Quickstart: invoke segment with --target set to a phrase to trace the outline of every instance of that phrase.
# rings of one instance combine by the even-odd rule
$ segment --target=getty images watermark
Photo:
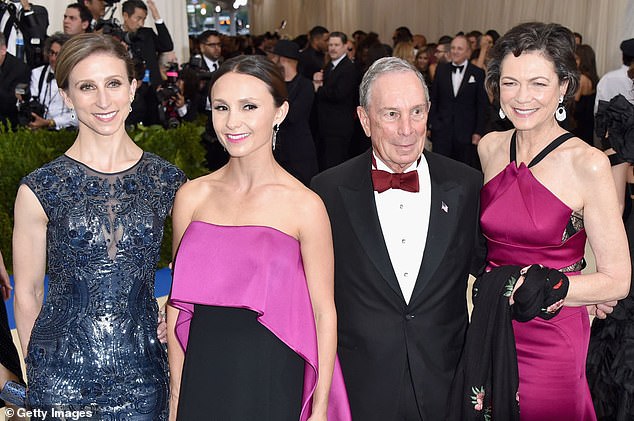
[[[83,419],[90,419],[97,413],[92,410],[74,410],[58,408],[52,408],[47,410],[41,409],[31,409],[19,408],[15,409],[8,406],[5,410],[6,418],[9,420],[15,416],[20,417],[33,417],[40,420],[54,419],[58,419],[70,421],[71,420],[75,421]]]

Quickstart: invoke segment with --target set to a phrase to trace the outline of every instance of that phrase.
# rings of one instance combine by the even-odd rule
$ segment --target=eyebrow
[[[91,79],[83,79],[76,82],[75,85],[88,82],[89,83],[94,83],[96,82]],[[125,78],[124,76],[120,75],[116,74],[118,75],[113,75],[107,76],[103,79],[107,80],[110,80],[114,78]]]

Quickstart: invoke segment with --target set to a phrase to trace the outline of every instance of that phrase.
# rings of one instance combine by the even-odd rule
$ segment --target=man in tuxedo
[[[25,62],[32,68],[36,67],[44,63],[43,56],[43,45],[47,36],[46,34],[49,23],[47,10],[43,7],[30,4],[27,0],[0,1],[0,30],[4,35],[8,53]]]
[[[488,105],[488,100],[484,86],[485,72],[469,62],[471,51],[467,38],[462,35],[458,35],[451,41],[451,62],[438,65],[431,89],[431,105],[430,116],[431,138],[434,151],[479,169],[476,147],[480,139],[484,135],[485,123],[485,115]]]
[[[16,105],[15,87],[19,83],[28,85],[32,73],[26,64],[8,53],[4,34],[0,32],[0,123],[6,127],[10,121],[12,127],[16,127],[18,112]]]
[[[300,52],[298,68],[298,72],[310,80],[315,72],[322,70],[325,64],[326,53],[328,49],[329,30],[322,26],[315,26],[310,31],[308,35],[308,46]]]
[[[366,135],[371,138],[372,149],[316,176],[311,185],[325,203],[331,221],[335,256],[335,299],[338,316],[338,352],[348,392],[354,421],[412,420],[443,420],[450,386],[461,353],[468,321],[466,294],[468,274],[479,270],[484,260],[485,251],[479,231],[479,193],[483,175],[466,165],[424,150],[429,98],[423,77],[411,64],[395,57],[386,57],[375,62],[365,74],[360,86],[360,104],[358,114]]]
[[[349,156],[349,151],[354,129],[354,118],[358,85],[358,74],[356,66],[347,56],[347,36],[341,32],[331,32],[328,41],[328,52],[330,61],[325,70],[315,73],[312,78],[315,91],[315,104],[317,108],[317,116],[320,168],[326,169],[344,162]]]

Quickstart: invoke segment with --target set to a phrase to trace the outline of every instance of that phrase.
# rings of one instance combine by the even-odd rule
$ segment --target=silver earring
[[[499,110],[499,117],[502,121],[503,120],[507,117],[506,116],[503,110],[502,109],[501,107]]]
[[[276,147],[277,135],[277,134],[279,130],[279,124],[275,124],[273,127],[272,147],[272,148],[274,151]]]
[[[555,113],[555,117],[558,122],[561,122],[565,120],[567,116],[566,110],[563,105],[563,96],[561,96],[559,101],[559,105]]]
[[[71,120],[75,120],[76,118],[75,112],[73,107],[72,109],[71,107],[71,116],[70,114]]]

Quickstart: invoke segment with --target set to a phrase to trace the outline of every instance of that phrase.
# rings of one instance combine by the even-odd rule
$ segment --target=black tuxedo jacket
[[[159,53],[167,52],[174,49],[173,42],[168,30],[164,23],[160,24],[156,24],[157,34],[153,29],[145,27],[140,28],[132,37],[133,41],[130,47],[134,58],[145,61],[145,66],[150,72],[151,85],[157,87],[162,81],[159,68],[158,57]]]
[[[443,420],[450,386],[463,345],[468,319],[466,292],[469,271],[477,272],[483,264],[485,252],[479,229],[479,193],[482,183],[482,175],[472,168],[434,153],[425,153],[431,176],[431,209],[427,240],[420,271],[409,304],[405,302],[388,254],[377,213],[370,173],[371,150],[315,177],[311,186],[321,197],[327,207],[332,227],[335,256],[335,299],[338,316],[338,352],[350,401],[353,419],[357,421],[378,421],[395,420],[399,405],[399,393],[409,365],[419,408],[425,420]]]
[[[15,88],[18,83],[25,83],[27,86],[27,91],[30,81],[31,71],[25,63],[19,60],[7,52],[4,62],[0,67],[0,122],[6,125],[7,121],[10,121],[14,128],[17,123],[17,113],[15,92]]]
[[[315,94],[317,106],[319,132],[322,137],[342,137],[351,138],[354,130],[354,119],[356,107],[358,100],[358,72],[353,62],[345,56],[332,71],[327,68],[324,72],[324,85],[318,89]]]
[[[435,77],[431,87],[431,106],[429,120],[432,132],[432,141],[450,142],[465,144],[471,144],[471,136],[474,134],[485,135],[485,115],[488,104],[488,99],[484,87],[485,72],[471,63],[467,64],[461,85],[456,96],[454,96],[452,82],[452,68],[450,63],[443,63],[438,65]]]

